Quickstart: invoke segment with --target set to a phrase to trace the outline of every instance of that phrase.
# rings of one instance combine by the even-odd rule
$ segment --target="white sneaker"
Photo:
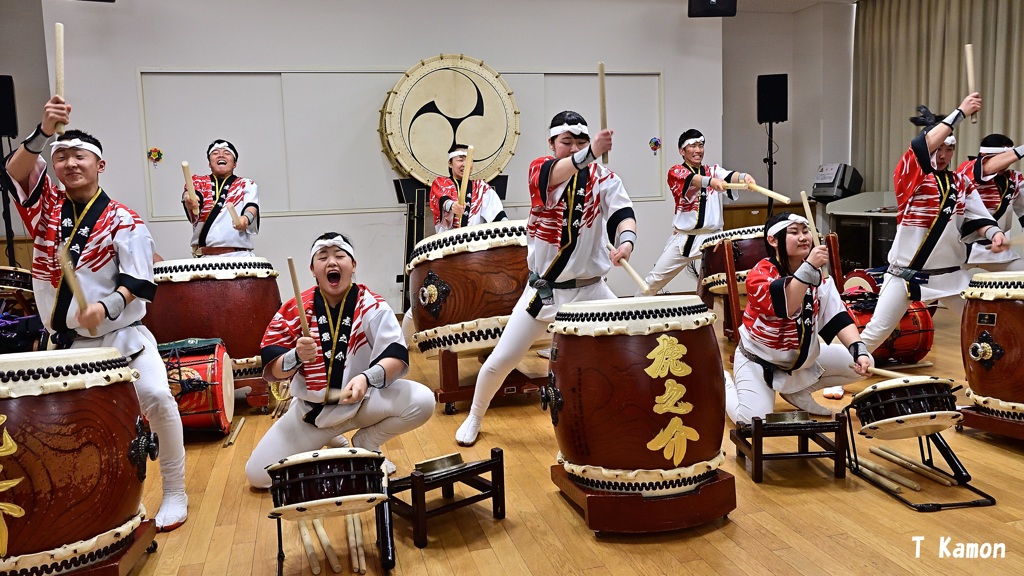
[[[791,393],[781,393],[782,398],[794,406],[813,415],[820,416],[832,416],[833,412],[829,409],[817,403],[813,398],[810,391],[807,388],[799,391]]]
[[[328,441],[327,446],[331,448],[345,448],[350,447],[350,443],[348,439],[342,434],[340,434]]]
[[[455,438],[457,443],[463,446],[472,446],[476,442],[482,423],[480,418],[470,414],[456,432]]]
[[[163,494],[163,500],[155,519],[158,532],[169,532],[181,526],[187,519],[187,511],[188,499],[184,489],[177,491]]]
[[[824,398],[828,399],[837,400],[843,398],[845,393],[845,389],[841,386],[835,386],[822,389]]]

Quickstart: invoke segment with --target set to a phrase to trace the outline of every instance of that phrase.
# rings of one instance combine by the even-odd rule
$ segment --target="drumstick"
[[[346,515],[346,524],[348,544],[349,555],[353,573],[358,573],[359,571],[358,554],[356,550],[356,539],[353,515],[351,514]]]
[[[640,277],[625,258],[620,258],[619,262],[636,283],[642,292],[646,293],[649,289],[649,287],[642,277]],[[610,242],[606,242],[606,247],[610,252],[615,250],[615,248]]]
[[[1024,234],[1021,234],[1014,237],[1008,241],[1005,245],[1008,246],[1014,246],[1019,244],[1024,243]],[[1005,232],[1004,235],[1005,237]]]
[[[84,313],[88,305],[87,304],[84,295],[78,282],[75,270],[67,251],[67,244],[59,251],[59,260],[62,270],[64,279],[67,283],[79,308],[80,312]],[[95,337],[97,334],[94,328],[88,328],[89,335]]]
[[[233,445],[241,429],[245,422],[245,417],[240,417],[238,421],[234,425],[228,439],[224,442],[223,447],[227,447]]]
[[[233,204],[226,202],[225,205],[231,218],[233,225],[237,227],[241,223],[240,218]]]
[[[355,530],[358,564],[358,570],[359,574],[365,574],[367,570],[366,565],[362,519],[360,514],[355,514],[354,517]]]
[[[968,93],[973,94],[976,90],[974,67],[973,48],[972,44],[969,43],[964,45],[966,64],[966,69],[968,88]],[[971,114],[971,123],[975,124],[978,122],[977,111]]]
[[[605,65],[602,60],[598,65],[599,95],[600,125],[601,130],[607,129],[607,113],[606,100],[605,77]],[[608,164],[608,153],[607,151],[602,154],[602,164]]]
[[[186,189],[190,198],[196,202],[196,207],[192,213],[198,216],[199,211],[198,198],[194,188],[194,183],[188,161],[182,161],[182,167]]]
[[[311,570],[314,575],[319,575],[321,571],[321,567],[313,544],[311,538],[308,524],[306,520],[298,520],[300,534],[310,566]]]
[[[791,199],[783,195],[760,186],[756,184],[747,184],[748,189],[774,199],[785,204],[791,204]]]
[[[871,453],[875,454],[920,475],[924,476],[936,482],[949,487],[954,485],[954,482],[947,478],[943,477],[911,460],[906,456],[887,447],[876,447],[872,446],[870,449]]]
[[[895,494],[900,494],[902,491],[901,487],[895,483],[887,479],[870,468],[864,465],[864,461],[854,460],[862,467],[859,471],[861,474],[877,483],[889,491]]]
[[[899,379],[909,378],[914,377],[909,374],[881,369],[871,366],[866,370],[870,373],[892,379]],[[851,363],[850,368],[855,367]]]
[[[724,187],[727,189],[735,189],[746,190],[750,188],[746,182],[742,182],[734,183],[726,182]]]
[[[890,471],[868,460],[858,459],[855,461],[862,467],[876,474],[884,477],[915,491],[921,491],[921,485],[905,477]]]
[[[467,154],[463,170],[463,175],[459,190],[459,201],[460,205],[465,206],[465,198],[468,184],[470,180],[473,163],[473,158],[474,148],[472,144],[467,147]]]
[[[63,24],[59,22],[55,24],[55,91],[57,96],[64,98],[65,86],[64,46],[64,28]],[[65,130],[65,124],[61,122],[57,122],[55,130],[56,134],[64,134]]]
[[[812,237],[812,243],[814,247],[820,246],[820,241],[815,222],[815,217],[809,205],[808,199],[805,191],[801,191],[800,193],[803,206]],[[828,272],[823,265],[821,272],[822,272],[822,278],[828,278]]]
[[[324,551],[327,560],[330,564],[332,569],[335,573],[340,573],[343,568],[339,560],[327,533],[322,523],[321,519],[317,518],[312,521],[313,527]]]
[[[292,258],[287,259],[298,311],[299,318],[301,323],[302,333],[304,337],[310,337],[310,331],[308,322],[305,311],[294,262]]]

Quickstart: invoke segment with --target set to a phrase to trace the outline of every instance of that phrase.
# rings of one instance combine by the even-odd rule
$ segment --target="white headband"
[[[311,247],[310,256],[311,260],[314,258],[317,252],[324,248],[335,246],[348,253],[351,258],[355,261],[355,255],[352,246],[346,242],[344,240],[340,235],[332,238],[322,239],[317,240]]]
[[[946,138],[943,142],[944,145],[952,146],[956,146],[957,141],[955,136],[951,134],[951,135]]]
[[[1012,147],[989,147],[983,146],[979,148],[979,154],[998,154],[1004,152],[1009,151],[1013,149]]]
[[[229,144],[225,142],[221,142],[212,146],[209,151],[208,156],[212,154],[215,150],[222,149],[227,150],[237,161],[237,158],[234,152],[231,148]]]
[[[88,142],[84,142],[77,138],[67,140],[62,140],[51,143],[51,155],[58,150],[69,148],[79,148],[93,153],[100,159],[102,159],[102,152],[98,147]]]
[[[683,142],[681,147],[684,148],[690,145],[697,143],[703,144],[705,141],[705,139],[702,135],[701,137],[688,139]]]
[[[567,124],[564,124],[550,128],[549,134],[549,138],[553,138],[563,133],[568,132],[572,133],[574,136],[585,135],[589,136],[588,127],[582,124],[576,124],[571,126]]]
[[[452,159],[456,157],[463,156],[468,156],[468,151],[465,149],[457,149],[449,154],[449,159]]]
[[[795,214],[790,214],[787,220],[783,220],[778,222],[768,229],[767,234],[769,236],[774,236],[781,231],[793,224],[799,224],[808,225],[809,223],[805,217]]]

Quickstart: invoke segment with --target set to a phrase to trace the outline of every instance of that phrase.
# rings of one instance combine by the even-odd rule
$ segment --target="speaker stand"
[[[767,167],[767,188],[774,191],[774,184],[773,179],[775,162],[773,158],[773,130],[774,122],[768,122],[767,135],[768,133],[767,155],[762,159]],[[766,220],[771,217],[773,210],[774,198],[768,197]]]

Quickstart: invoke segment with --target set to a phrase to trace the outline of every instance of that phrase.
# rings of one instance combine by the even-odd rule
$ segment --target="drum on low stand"
[[[222,341],[218,339],[189,339],[159,345],[158,348],[166,366],[168,382],[178,407],[184,430],[216,430],[225,435],[229,433],[234,413],[234,386],[232,362]]]
[[[961,296],[966,300],[961,325],[961,342],[963,359],[968,385],[967,394],[973,405],[962,410],[964,417],[963,425],[982,429],[1024,440],[1024,381],[1020,375],[1024,364],[1024,275],[1019,272],[977,273]]]
[[[913,301],[890,336],[871,353],[877,363],[892,362],[900,364],[914,364],[924,359],[930,351],[934,340],[934,323],[928,307],[920,301]],[[842,298],[859,331],[862,332],[872,318],[878,298],[877,293],[868,292],[859,285],[843,291]]]
[[[750,270],[761,260],[768,256],[764,241],[764,226],[754,226],[724,231],[707,237],[700,247],[702,255],[701,272],[699,282],[708,291],[716,295],[725,295],[728,290],[726,268],[725,251],[719,248],[723,242],[731,242],[736,273],[733,280],[740,294],[746,294],[746,277]]]
[[[4,439],[0,445],[0,513],[0,575],[57,573],[124,559],[133,563],[150,543],[156,530],[141,503],[147,458],[157,458],[156,436],[145,431],[129,361],[112,347],[4,355],[0,370],[0,427]]]
[[[278,274],[267,259],[255,257],[245,258],[214,257],[198,259],[167,260],[153,264],[158,291],[143,320],[160,344],[193,338],[218,338],[223,341],[229,355],[237,360],[259,357],[262,335],[282,303],[277,281]],[[262,378],[236,374],[234,384],[236,388],[251,387],[252,391],[248,398],[250,405],[265,407],[269,402],[268,389]]]
[[[0,311],[4,311],[21,316],[28,316],[37,314],[33,291],[31,272],[25,269],[0,266]]]
[[[725,403],[724,375],[717,341],[712,325],[717,317],[695,296],[590,301],[563,305],[550,329],[553,333],[548,386],[542,390],[542,407],[549,408],[559,450],[559,464],[552,467],[552,480],[571,499],[584,509],[588,527],[599,532],[657,532],[694,526],[728,514],[736,506],[734,477],[722,470]]]

